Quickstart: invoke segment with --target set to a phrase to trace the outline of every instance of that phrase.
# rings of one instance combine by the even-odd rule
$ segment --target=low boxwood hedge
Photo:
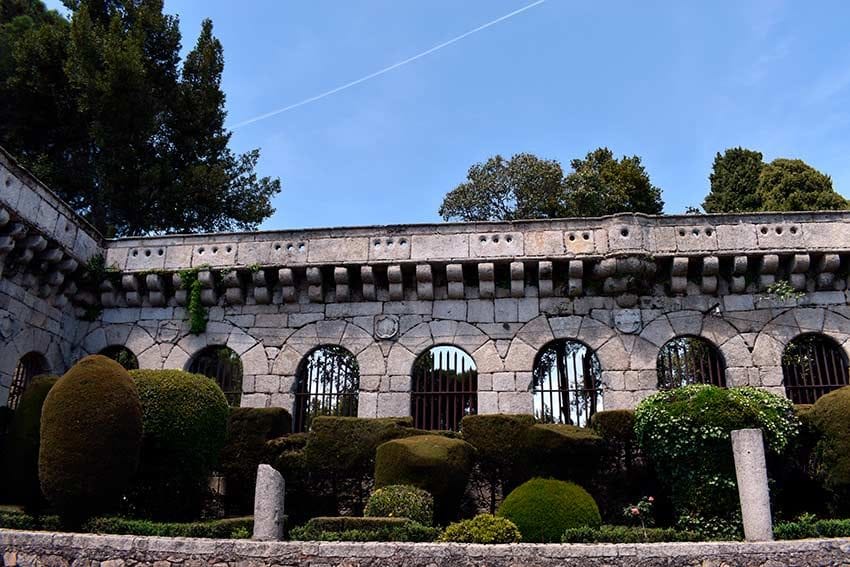
[[[293,528],[290,532],[290,539],[300,541],[398,541],[421,542],[433,541],[439,536],[440,530],[436,528],[427,527],[405,518],[359,517],[315,517],[302,527]]]
[[[640,543],[673,542],[702,541],[703,539],[698,533],[678,530],[671,528],[645,528],[631,526],[613,525],[603,525],[597,528],[590,527],[572,528],[565,530],[561,540],[562,543]]]
[[[502,544],[519,543],[522,538],[520,531],[514,523],[507,519],[489,514],[479,514],[473,518],[450,524],[440,536],[439,541],[446,542],[489,544]]]

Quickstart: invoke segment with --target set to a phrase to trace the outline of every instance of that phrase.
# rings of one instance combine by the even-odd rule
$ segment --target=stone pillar
[[[747,541],[773,541],[772,523],[764,447],[761,429],[743,429],[731,431],[731,437],[745,536]]]
[[[266,463],[258,466],[255,494],[253,540],[272,541],[281,540],[283,536],[284,506],[284,480],[280,473]]]

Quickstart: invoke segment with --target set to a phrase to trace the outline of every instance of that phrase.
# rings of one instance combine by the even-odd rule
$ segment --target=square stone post
[[[731,437],[745,537],[746,541],[773,541],[772,522],[762,430],[758,429],[744,429],[731,431]]]

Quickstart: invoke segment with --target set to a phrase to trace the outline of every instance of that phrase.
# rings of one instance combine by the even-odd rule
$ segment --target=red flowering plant
[[[637,504],[632,504],[623,508],[623,515],[631,525],[640,525],[644,530],[648,527],[652,527],[655,523],[654,510],[654,496],[642,497]]]

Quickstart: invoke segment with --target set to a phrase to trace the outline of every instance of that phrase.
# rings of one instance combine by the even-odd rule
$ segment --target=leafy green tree
[[[702,205],[707,213],[735,212],[761,211],[761,202],[756,191],[763,166],[762,156],[761,152],[738,147],[728,149],[722,154],[716,154],[710,179],[710,191]]]
[[[560,163],[555,160],[545,160],[530,154],[518,154],[507,160],[498,155],[482,163],[475,164],[469,170],[466,181],[447,194],[438,212],[446,220],[454,218],[469,221],[556,218],[574,216],[597,216],[626,212],[661,213],[663,205],[659,189],[652,185],[639,157],[627,157],[617,160],[608,148],[600,148],[589,153],[585,158],[571,161],[573,171],[565,177]]]
[[[270,200],[281,189],[278,179],[260,178],[255,172],[258,150],[237,156],[228,148],[230,133],[224,128],[225,98],[220,86],[223,63],[222,45],[213,35],[211,21],[204,21],[198,41],[180,66],[181,37],[176,16],[164,14],[162,0],[65,0],[71,16],[69,21],[37,0],[4,0],[0,21],[0,97],[9,103],[0,106],[0,142],[108,236],[211,230],[252,229],[273,212]]]
[[[618,160],[608,148],[599,148],[591,152],[583,159],[573,159],[571,165],[573,170],[565,179],[567,207],[570,216],[582,217],[607,215],[625,212],[660,214],[663,208],[660,189],[652,184],[639,156],[625,157]]]
[[[455,218],[467,221],[508,220],[536,218],[554,218],[566,216],[565,195],[563,185],[563,171],[558,161],[541,159],[531,154],[520,153],[507,160],[498,154],[483,163],[474,164],[469,170],[465,181],[447,194],[438,212],[446,220]]]
[[[761,209],[767,211],[806,211],[829,210],[844,210],[848,208],[848,200],[834,191],[831,178],[798,159],[789,159],[779,158],[764,166],[760,175],[756,193],[762,204]]]

